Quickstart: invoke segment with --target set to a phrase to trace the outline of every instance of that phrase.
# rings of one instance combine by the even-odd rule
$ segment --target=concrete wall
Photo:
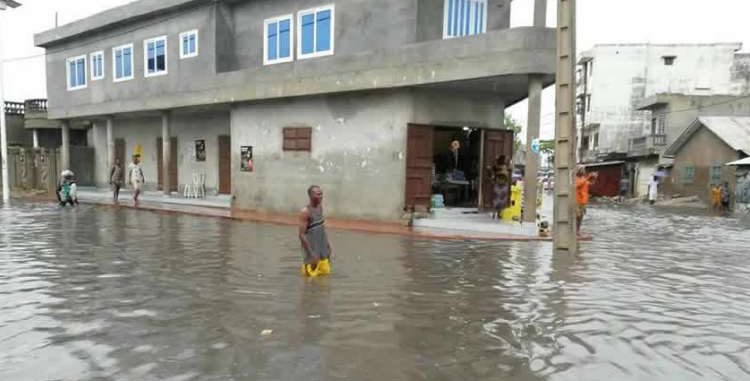
[[[735,174],[735,167],[723,166],[728,162],[734,161],[740,158],[738,154],[705,127],[696,132],[675,157],[674,165],[671,176],[673,194],[698,196],[705,201],[709,201],[710,179],[710,168],[715,165],[723,167],[722,174],[722,181],[728,181],[732,190],[736,181]],[[695,177],[692,184],[683,184],[682,177],[684,168],[691,165],[695,167]]]
[[[327,213],[332,216],[367,219],[396,220],[402,215],[405,180],[406,131],[408,123],[433,123],[451,126],[498,126],[503,110],[502,105],[490,99],[478,100],[473,97],[445,94],[446,100],[439,96],[426,94],[421,90],[404,89],[366,92],[241,104],[232,109],[232,180],[236,208],[291,213],[297,212],[307,201],[305,190],[311,184],[321,185],[325,191]],[[313,128],[312,152],[283,152],[282,147],[282,128],[308,126]],[[251,173],[239,172],[240,146],[253,146],[255,171]]]
[[[736,169],[736,184],[735,199],[734,199],[737,209],[745,212],[750,211],[750,166],[741,166]]]
[[[507,30],[510,8],[505,0],[490,0],[488,12],[488,34],[442,41],[443,3],[421,3],[431,11],[418,15],[418,0],[379,0],[376,7],[371,0],[351,0],[335,3],[335,55],[262,67],[263,19],[293,12],[322,4],[311,0],[258,0],[228,2],[198,2],[192,7],[173,11],[159,11],[156,1],[133,4],[134,12],[154,12],[151,18],[100,27],[96,32],[84,29],[93,19],[84,19],[74,25],[85,33],[58,40],[49,31],[37,36],[37,43],[46,43],[49,104],[48,116],[53,119],[97,118],[106,115],[248,101],[440,83],[454,83],[465,80],[487,79],[485,86],[497,95],[505,95],[507,103],[519,101],[518,93],[525,93],[525,83],[512,78],[533,73],[544,75],[546,83],[551,83],[554,74],[555,38],[554,30],[545,28],[516,28]],[[86,89],[68,91],[66,86],[65,59],[101,50],[105,52],[105,80],[89,81]],[[143,39],[168,35],[168,75],[143,78]],[[113,84],[111,47],[133,42],[135,52],[134,69],[135,79]],[[182,60],[178,58],[179,32],[199,28],[199,57]],[[185,5],[185,1],[169,0]],[[62,27],[61,32],[72,28]]]
[[[171,135],[179,140],[177,144],[178,150],[177,161],[179,190],[182,191],[183,185],[192,182],[192,173],[205,173],[208,192],[213,193],[218,190],[218,135],[229,135],[229,112],[204,112],[202,113],[173,113],[172,118]],[[158,178],[157,157],[162,152],[157,152],[157,140],[161,135],[161,117],[115,119],[113,133],[115,139],[121,138],[125,139],[126,149],[126,166],[130,163],[131,157],[137,144],[141,144],[143,151],[142,166],[146,180],[146,188],[152,190],[157,189]],[[206,144],[206,162],[197,162],[195,158],[195,143],[196,139],[204,139]],[[106,161],[106,145],[103,151],[97,150],[98,161],[103,155]],[[98,170],[97,178],[102,179],[105,175]],[[108,174],[108,170],[105,165],[102,169]]]
[[[5,115],[6,123],[7,141],[9,146],[16,146],[31,147],[33,143],[32,131],[24,129],[24,115],[7,114]]]
[[[636,110],[638,104],[646,97],[660,93],[679,93],[690,95],[734,94],[737,90],[732,78],[731,68],[735,61],[735,50],[740,48],[741,44],[728,43],[722,44],[650,45],[646,44],[598,45],[584,54],[593,57],[593,70],[590,74],[589,80],[591,99],[591,110],[586,112],[586,124],[600,123],[599,152],[627,152],[629,139],[640,136],[650,130],[650,121],[646,112]],[[672,66],[665,65],[663,56],[677,56]]]
[[[108,159],[108,150],[106,138],[106,122],[95,122],[88,132],[88,145],[94,149],[94,170],[93,181],[97,187],[108,187],[110,178],[109,179],[110,169]]]
[[[379,0],[375,7],[372,0],[354,0],[322,2],[318,0],[262,0],[239,2],[233,7],[234,41],[237,69],[261,67],[263,62],[263,23],[265,19],[281,15],[293,14],[295,18],[295,35],[298,27],[296,17],[298,11],[328,4],[335,4],[335,28],[334,35],[335,45],[334,50],[336,55],[354,54],[359,52],[395,48],[415,41],[416,26],[416,13],[415,0]],[[439,8],[442,14],[442,3]],[[442,27],[442,16],[439,23]]]
[[[306,188],[312,184],[322,185],[326,197],[325,206],[328,214],[343,217],[395,220],[402,213],[405,176],[405,147],[406,127],[411,118],[412,97],[407,91],[401,91],[314,97],[238,105],[233,110],[231,116],[233,192],[236,198],[235,208],[295,213],[307,203]],[[308,126],[313,128],[311,152],[282,152],[282,127]],[[254,146],[255,173],[239,172],[240,146]]]
[[[210,7],[203,7],[186,10],[160,18],[142,21],[123,28],[106,31],[89,37],[73,40],[47,48],[46,53],[47,88],[50,111],[56,108],[100,103],[114,99],[136,99],[144,104],[151,97],[157,97],[166,92],[187,92],[208,86],[213,77],[205,73],[215,73],[215,62],[212,39],[213,35]],[[167,63],[168,75],[144,78],[144,39],[168,35],[167,50]],[[133,43],[134,55],[133,67],[134,79],[122,82],[114,82],[112,48],[129,43]],[[67,91],[66,59],[87,54],[87,88],[73,91]],[[199,56],[182,60],[179,57],[179,33],[194,29],[199,29]],[[104,51],[104,79],[94,81],[90,80],[90,66],[89,53]]]

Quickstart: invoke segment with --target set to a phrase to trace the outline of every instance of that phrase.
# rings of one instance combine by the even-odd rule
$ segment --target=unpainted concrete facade
[[[128,157],[136,144],[142,145],[147,188],[155,188],[158,156],[177,161],[179,184],[184,185],[195,171],[205,171],[209,190],[218,186],[216,143],[218,135],[231,135],[232,187],[235,208],[294,213],[305,203],[307,186],[314,183],[325,187],[327,212],[337,216],[394,221],[401,216],[404,205],[406,133],[409,123],[462,127],[499,128],[503,123],[504,108],[527,97],[531,75],[547,86],[554,81],[556,42],[554,29],[535,27],[510,29],[510,0],[487,0],[487,33],[460,38],[443,39],[444,0],[355,0],[323,2],[302,0],[141,0],[35,36],[37,45],[47,48],[49,111],[50,118],[94,122],[90,138],[97,151],[97,184],[106,183],[112,142],[107,140],[106,119],[112,120],[113,139],[125,138]],[[263,66],[263,21],[269,18],[292,13],[297,29],[297,11],[334,4],[334,55]],[[104,50],[105,79],[88,82],[85,89],[67,91],[65,70],[67,58]],[[167,75],[144,78],[144,39],[167,35]],[[112,82],[112,48],[132,42],[134,49],[134,80]],[[287,152],[282,149],[283,127],[312,127],[312,152]],[[158,114],[168,112],[172,115],[167,130],[178,139],[178,158],[169,158],[167,152],[156,152],[156,141],[164,131]],[[198,29],[198,57],[179,59],[179,33]],[[240,150],[241,146],[254,146],[254,172],[240,172]],[[194,163],[194,139],[206,139],[207,163]]]
[[[234,105],[232,112],[233,157],[239,157],[240,146],[253,146],[254,172],[239,172],[239,161],[233,161],[233,190],[238,208],[277,212],[296,212],[306,201],[306,188],[313,184],[322,186],[326,196],[326,206],[329,213],[344,217],[383,220],[396,220],[403,213],[406,161],[406,130],[409,123],[450,126],[497,127],[502,119],[504,107],[498,99],[466,96],[415,89],[376,91],[260,102]],[[282,131],[284,127],[312,127],[312,152],[291,152],[282,150]]]

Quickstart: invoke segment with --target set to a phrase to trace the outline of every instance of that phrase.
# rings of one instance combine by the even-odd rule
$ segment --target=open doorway
[[[493,190],[492,168],[499,158],[509,165],[513,154],[513,132],[509,130],[421,125],[411,124],[408,127],[406,165],[405,210],[454,208],[464,210],[492,209],[496,196]],[[441,199],[437,205],[433,205],[433,198]]]
[[[477,208],[479,204],[479,180],[481,173],[481,130],[467,127],[434,127],[433,138],[432,164],[433,178],[431,189],[432,195],[441,195],[444,207],[463,208]]]

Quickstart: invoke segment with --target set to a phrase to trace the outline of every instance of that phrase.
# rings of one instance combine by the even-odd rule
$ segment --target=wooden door
[[[498,157],[504,156],[507,164],[513,159],[514,139],[513,131],[507,130],[495,130],[485,129],[484,133],[483,150],[482,154],[483,160],[481,171],[482,181],[482,208],[492,208],[494,195],[493,188],[493,184],[489,176],[490,170]],[[508,168],[512,175],[513,168]],[[510,198],[510,189],[508,193]]]
[[[405,209],[410,209],[417,206],[430,207],[431,198],[433,155],[433,128],[429,126],[409,124],[407,134],[406,171],[405,198]]]
[[[115,159],[119,158],[121,166],[126,169],[130,161],[125,161],[129,158],[126,158],[126,148],[125,139],[119,138],[121,139],[115,139],[114,144],[114,157]]]
[[[171,161],[168,169],[170,182],[170,191],[178,191],[177,161],[177,138],[173,136],[170,140],[170,151]],[[157,187],[159,190],[163,190],[163,152],[162,148],[163,144],[163,139],[159,137],[156,144],[157,148],[157,177],[158,183]]]
[[[219,194],[231,194],[231,140],[230,136],[218,136],[218,151],[219,155],[218,159],[219,181]]]

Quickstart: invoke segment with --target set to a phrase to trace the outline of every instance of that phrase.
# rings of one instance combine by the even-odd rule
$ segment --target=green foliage
[[[522,130],[522,127],[519,122],[512,118],[511,114],[505,113],[504,124],[505,128],[514,132],[514,152],[518,152],[520,150],[521,142],[520,138]]]

